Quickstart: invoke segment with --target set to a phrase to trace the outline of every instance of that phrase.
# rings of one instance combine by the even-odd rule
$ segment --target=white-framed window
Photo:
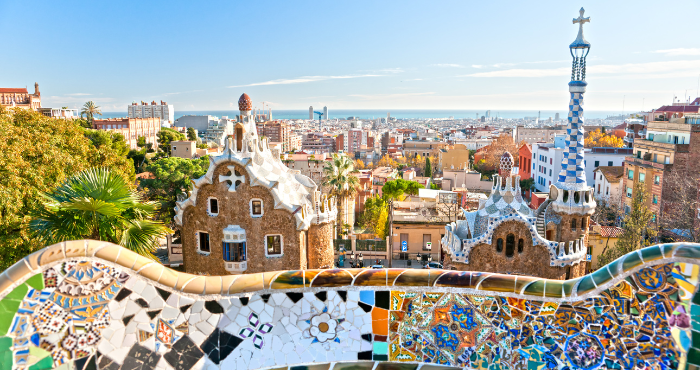
[[[207,201],[207,214],[210,216],[217,216],[219,212],[219,208],[218,199],[214,197],[209,197]]]
[[[264,213],[264,208],[262,199],[255,198],[250,200],[250,213],[251,217],[256,218],[262,217]]]
[[[280,234],[270,234],[265,236],[265,249],[266,257],[281,257],[283,254],[283,236]]]
[[[196,231],[195,234],[197,252],[205,255],[209,255],[211,251],[210,246],[210,242],[209,233],[202,231]]]

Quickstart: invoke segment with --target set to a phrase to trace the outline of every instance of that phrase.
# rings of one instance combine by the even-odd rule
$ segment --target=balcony
[[[685,123],[685,118],[679,119],[673,119],[669,122],[670,121],[653,121],[649,122],[648,126],[648,130],[655,131],[671,131],[682,132],[687,133],[692,131],[693,125]]]
[[[636,139],[635,142],[635,150],[650,151],[674,152],[683,153],[688,153],[690,148],[689,144],[679,144],[660,142],[652,141],[644,139]]]
[[[625,162],[630,165],[645,167],[650,168],[654,168],[663,171],[670,170],[673,164],[669,164],[657,163],[652,161],[634,157],[626,157]]]
[[[226,271],[230,272],[231,273],[242,273],[246,271],[247,269],[247,261],[239,262],[230,262],[224,261]]]

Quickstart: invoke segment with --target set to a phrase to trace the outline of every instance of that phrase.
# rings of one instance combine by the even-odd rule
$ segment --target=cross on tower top
[[[580,15],[578,18],[574,18],[573,20],[573,24],[579,23],[580,27],[580,32],[582,32],[582,27],[584,23],[590,22],[590,17],[583,17],[585,10],[583,7],[579,10]]]
[[[590,17],[583,17],[585,11],[582,7],[579,12],[581,16],[573,19],[573,24],[579,23],[579,29],[578,34],[575,41],[570,45],[570,48],[575,49],[586,49],[590,48],[590,44],[584,39],[583,32],[583,24],[590,22]]]

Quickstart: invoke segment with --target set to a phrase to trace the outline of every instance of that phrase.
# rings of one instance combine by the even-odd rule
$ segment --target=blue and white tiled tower
[[[577,38],[569,47],[573,58],[571,80],[569,84],[570,99],[568,119],[569,125],[567,132],[566,146],[563,156],[562,167],[557,184],[559,188],[569,190],[582,190],[587,187],[584,159],[584,131],[583,96],[586,90],[587,83],[585,82],[586,70],[586,58],[590,49],[590,43],[583,38],[583,25],[590,21],[590,17],[583,18],[584,9],[581,8],[579,17],[573,20],[573,24],[579,23],[579,30]]]
[[[561,220],[574,218],[571,222],[571,229],[579,230],[582,223],[588,225],[588,216],[594,212],[596,204],[592,194],[592,189],[587,183],[585,170],[584,151],[584,123],[583,102],[587,84],[586,79],[586,58],[589,52],[591,44],[583,37],[583,24],[590,22],[590,17],[584,17],[584,9],[580,8],[580,17],[573,19],[573,23],[579,25],[578,35],[574,41],[569,47],[573,59],[571,77],[569,84],[570,99],[568,119],[569,125],[567,131],[566,145],[562,157],[562,168],[556,183],[550,186],[550,198],[552,205],[552,210],[560,216],[568,215]],[[563,232],[557,232],[560,238],[569,239]],[[577,216],[584,216],[581,221]]]

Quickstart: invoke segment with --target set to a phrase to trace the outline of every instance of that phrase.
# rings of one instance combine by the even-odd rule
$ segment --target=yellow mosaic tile
[[[205,278],[205,288],[204,293],[207,294],[221,294],[222,290],[222,277],[220,276],[208,276],[206,277]]]
[[[63,250],[63,243],[58,243],[45,248],[41,254],[39,261],[42,266],[47,266],[55,262],[63,260],[65,258]],[[120,249],[121,247],[114,245],[115,248]]]
[[[234,282],[231,286],[229,290],[229,294],[235,294],[239,293],[252,292],[263,289],[263,285],[262,274],[249,274],[245,275],[240,275]]]
[[[64,251],[67,258],[76,257],[82,257],[86,256],[85,249],[85,240],[78,240],[76,241],[69,241],[65,242],[64,247]]]

